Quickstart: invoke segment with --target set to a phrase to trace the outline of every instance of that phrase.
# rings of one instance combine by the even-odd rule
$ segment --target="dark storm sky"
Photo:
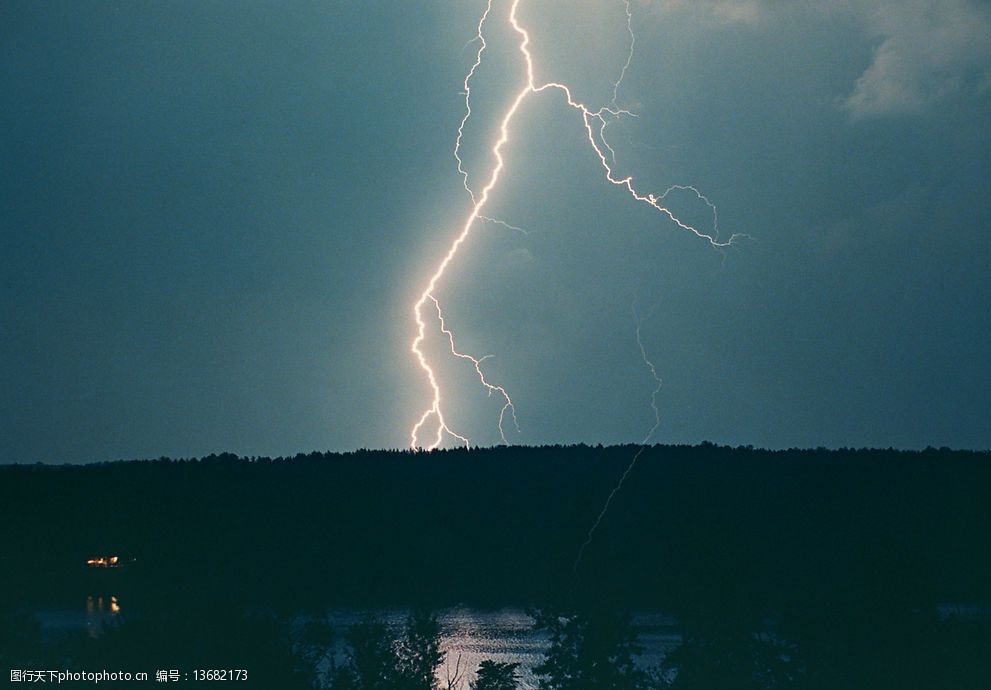
[[[477,228],[437,291],[462,349],[485,356],[486,375],[514,395],[522,431],[511,442],[637,442],[650,425],[651,379],[637,349],[631,304],[636,295],[645,348],[661,377],[659,441],[794,446],[991,447],[991,242],[991,11],[987,3],[952,0],[823,2],[811,10],[769,0],[673,2],[632,2],[637,48],[618,101],[640,115],[609,127],[621,175],[633,174],[643,190],[659,193],[672,184],[694,184],[718,205],[720,231],[755,237],[722,254],[608,184],[575,114],[550,92],[527,100],[517,117],[489,214],[528,230],[527,236],[487,223]],[[248,455],[406,445],[410,426],[429,402],[429,390],[410,353],[413,301],[470,208],[450,152],[462,112],[461,81],[474,56],[471,39],[482,2],[5,3],[0,11],[0,420],[0,462],[75,462],[230,451]],[[589,104],[606,105],[628,47],[623,2],[522,2],[520,14],[531,30],[540,78],[568,81]],[[473,185],[480,185],[493,161],[486,154],[502,112],[524,76],[504,3],[495,3],[488,54],[472,85],[475,115],[466,129],[464,152]],[[444,358],[435,332],[426,343],[444,384],[450,424],[479,444],[495,443],[499,403],[478,387],[463,363]],[[671,195],[671,207],[689,221],[710,228],[709,211],[690,195]]]

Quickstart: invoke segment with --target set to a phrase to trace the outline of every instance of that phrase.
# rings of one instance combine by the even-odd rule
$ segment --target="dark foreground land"
[[[257,663],[279,676],[254,687],[310,687],[312,681],[332,683],[320,644],[300,646],[299,616],[333,607],[434,609],[459,603],[480,607],[527,606],[542,610],[543,633],[561,641],[545,688],[953,688],[990,687],[988,611],[991,595],[991,454],[949,451],[766,451],[703,446],[651,448],[644,452],[575,567],[579,547],[637,448],[581,446],[408,453],[311,454],[281,459],[212,456],[199,460],[124,462],[84,466],[13,466],[0,468],[0,658],[10,666],[12,654],[44,656],[29,614],[42,603],[112,591],[142,615],[81,648],[58,650],[67,668],[86,659],[139,655],[148,645],[184,644],[202,651],[223,640],[241,651],[255,644]],[[411,667],[431,663],[399,658],[430,639],[430,616],[410,621],[404,640],[371,627],[350,634],[333,687],[416,688]],[[620,611],[664,610],[679,622],[683,643],[661,669],[608,676],[633,650]],[[169,613],[179,600],[208,614],[194,623]],[[87,568],[88,557],[118,555],[121,568]],[[370,658],[394,674],[355,670]]]

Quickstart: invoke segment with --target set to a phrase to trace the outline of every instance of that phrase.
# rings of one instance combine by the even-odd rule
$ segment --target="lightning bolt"
[[[491,173],[490,179],[478,197],[471,188],[460,154],[464,128],[471,115],[470,82],[480,64],[487,45],[484,36],[484,25],[492,9],[492,0],[488,0],[478,24],[475,40],[479,43],[475,61],[464,78],[465,113],[459,125],[453,153],[465,188],[473,204],[472,212],[435,271],[414,307],[414,315],[417,325],[417,334],[410,348],[425,372],[433,394],[431,404],[412,428],[410,434],[410,448],[432,450],[441,445],[445,433],[461,441],[466,447],[470,447],[470,440],[448,428],[443,414],[441,392],[436,376],[420,346],[425,338],[426,324],[421,313],[428,300],[434,304],[441,331],[448,336],[451,352],[454,356],[471,361],[482,385],[487,389],[490,395],[496,390],[504,398],[504,404],[500,412],[498,428],[502,441],[508,444],[503,427],[504,414],[509,410],[518,431],[518,424],[512,400],[504,388],[488,384],[479,366],[485,358],[479,359],[456,350],[453,334],[446,326],[441,305],[433,294],[436,286],[460,247],[467,238],[476,219],[498,223],[515,230],[523,231],[502,221],[483,215],[481,211],[497,181],[503,166],[501,148],[509,138],[508,128],[510,120],[521,102],[523,94],[518,97],[511,109],[502,120],[499,140],[492,149],[498,163]],[[429,445],[422,444],[419,439],[420,431],[431,416],[437,419],[436,435]]]
[[[580,115],[589,143],[603,167],[606,180],[613,185],[623,188],[634,200],[646,204],[667,218],[679,228],[707,241],[714,248],[725,248],[747,235],[736,233],[721,241],[715,228],[711,234],[679,219],[662,201],[675,189],[692,191],[714,210],[714,206],[693,186],[672,186],[660,195],[640,192],[631,174],[621,178],[613,172],[615,153],[603,136],[603,131],[610,122],[635,114],[616,105],[619,87],[633,58],[633,29],[629,0],[624,0],[631,45],[627,60],[613,89],[613,105],[593,109],[576,99],[567,84],[552,81],[537,83],[528,30],[520,23],[517,13],[521,0],[512,0],[508,21],[520,39],[518,48],[524,64],[525,81],[501,117],[498,137],[490,149],[495,162],[484,185],[477,194],[472,189],[459,154],[465,126],[471,115],[470,98],[470,82],[481,62],[485,49],[484,26],[492,10],[492,0],[488,0],[477,27],[476,38],[479,45],[475,61],[464,79],[466,112],[459,126],[454,148],[454,155],[466,190],[471,198],[472,209],[413,306],[416,334],[410,347],[431,388],[433,400],[410,430],[410,448],[432,450],[442,444],[445,433],[469,447],[470,441],[447,426],[443,410],[443,395],[435,373],[422,347],[426,336],[427,323],[424,311],[428,303],[433,303],[442,332],[448,335],[452,355],[472,361],[483,386],[502,395],[505,403],[500,414],[500,434],[505,442],[502,421],[509,410],[515,422],[515,408],[504,388],[488,384],[481,372],[481,360],[456,351],[453,336],[444,323],[440,304],[434,294],[447,269],[469,237],[477,221],[495,221],[482,213],[505,168],[502,150],[510,138],[511,125],[522,103],[530,96],[552,91],[562,94],[566,103]],[[433,441],[420,440],[424,427],[431,418],[437,420]]]
[[[632,13],[629,0],[624,0],[624,7],[626,15],[627,30],[630,37],[629,49],[626,60],[617,79],[613,85],[612,99],[611,103],[614,109],[618,109],[618,91],[632,62],[634,54],[636,38],[632,25]],[[615,152],[608,142],[605,137],[605,130],[608,125],[620,118],[616,118],[603,123],[599,130],[599,136],[604,146],[608,149],[613,165],[616,165],[616,157]]]
[[[617,101],[618,99],[618,91],[632,62],[634,54],[636,38],[632,26],[632,14],[629,0],[624,0],[624,6],[626,17],[627,30],[630,37],[630,42],[629,49],[626,61],[622,68],[619,76],[613,88],[612,106],[618,107]]]
[[[492,0],[489,0],[477,26],[476,36],[471,39],[468,44],[478,42],[479,46],[474,62],[464,78],[462,95],[465,99],[465,113],[458,127],[453,154],[456,161],[458,171],[462,178],[464,188],[470,197],[473,204],[477,203],[475,194],[469,186],[469,176],[460,157],[460,149],[464,134],[464,129],[472,114],[471,105],[471,93],[470,82],[476,71],[481,64],[483,54],[487,46],[484,35],[484,25],[492,8]],[[479,214],[478,218],[524,234],[528,234],[526,230],[489,216]]]
[[[636,323],[636,340],[643,362],[648,369],[655,384],[651,394],[651,407],[654,417],[654,422],[640,443],[638,449],[618,481],[608,496],[600,512],[588,532],[585,540],[580,547],[573,569],[577,573],[585,551],[592,542],[594,534],[608,511],[613,499],[619,492],[641,456],[660,424],[660,415],[657,403],[657,398],[662,386],[662,381],[658,375],[654,364],[648,357],[641,336],[643,320],[638,314],[636,307],[636,298],[634,298],[632,308],[634,319]]]
[[[446,326],[443,314],[439,302],[431,295],[430,300],[434,303],[441,332],[448,337],[451,353],[456,357],[470,361],[473,365],[481,384],[485,387],[490,395],[497,393],[503,398],[504,403],[500,411],[498,425],[503,443],[509,444],[502,429],[506,413],[510,413],[518,433],[519,427],[514,408],[509,395],[503,387],[491,384],[487,381],[480,367],[481,362],[492,356],[488,355],[477,359],[470,355],[459,352],[456,347],[453,333]]]

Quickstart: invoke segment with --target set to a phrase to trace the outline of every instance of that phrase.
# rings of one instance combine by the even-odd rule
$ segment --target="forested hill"
[[[174,592],[268,600],[325,603],[530,603],[587,597],[670,609],[733,605],[769,612],[810,600],[891,601],[924,604],[991,601],[991,454],[985,452],[861,450],[769,451],[704,445],[691,447],[654,446],[643,452],[575,569],[578,549],[637,447],[510,447],[421,453],[370,451],[302,455],[279,459],[211,456],[198,460],[131,461],[78,466],[15,465],[0,467],[2,576],[25,597],[72,591],[80,578],[117,578],[112,587],[130,589],[135,597]],[[118,554],[124,567],[100,575],[84,565],[87,557]]]

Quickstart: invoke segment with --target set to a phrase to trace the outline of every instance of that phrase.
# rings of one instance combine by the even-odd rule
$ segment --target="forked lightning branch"
[[[575,99],[569,85],[554,81],[538,82],[528,29],[519,20],[518,10],[522,0],[512,0],[507,20],[519,38],[518,49],[523,78],[521,86],[507,106],[500,120],[498,136],[490,148],[494,163],[482,188],[476,192],[470,187],[460,154],[465,125],[471,116],[471,81],[482,61],[486,46],[485,27],[492,14],[493,0],[488,0],[477,26],[476,40],[479,47],[473,64],[464,79],[465,113],[458,129],[454,147],[457,168],[473,204],[470,212],[413,305],[416,333],[410,348],[428,382],[433,397],[410,430],[409,446],[414,449],[435,449],[444,443],[446,437],[468,447],[471,442],[467,436],[451,428],[445,416],[445,395],[433,366],[423,349],[428,326],[436,327],[447,341],[451,355],[471,362],[481,385],[491,394],[500,396],[503,403],[498,419],[498,431],[503,442],[508,444],[505,426],[508,416],[518,431],[515,407],[507,389],[488,381],[483,372],[481,359],[456,349],[454,333],[445,322],[442,306],[435,293],[448,268],[479,222],[494,222],[516,230],[520,229],[485,214],[490,196],[504,174],[508,175],[502,150],[512,136],[518,110],[527,99],[545,93],[555,93],[561,96],[564,103],[580,115],[585,137],[599,159],[607,182],[623,190],[633,201],[649,205],[677,228],[692,233],[717,248],[729,246],[746,235],[737,232],[724,241],[719,238],[716,208],[699,190],[689,185],[674,185],[659,194],[641,191],[632,176],[618,177],[614,172],[616,153],[604,137],[607,126],[623,117],[635,117],[634,113],[617,106],[618,90],[633,60],[635,41],[629,0],[624,0],[626,24],[630,38],[629,51],[613,86],[613,98],[610,104],[594,108]],[[692,191],[713,213],[713,228],[705,230],[683,221],[665,205],[665,199],[673,190]]]

